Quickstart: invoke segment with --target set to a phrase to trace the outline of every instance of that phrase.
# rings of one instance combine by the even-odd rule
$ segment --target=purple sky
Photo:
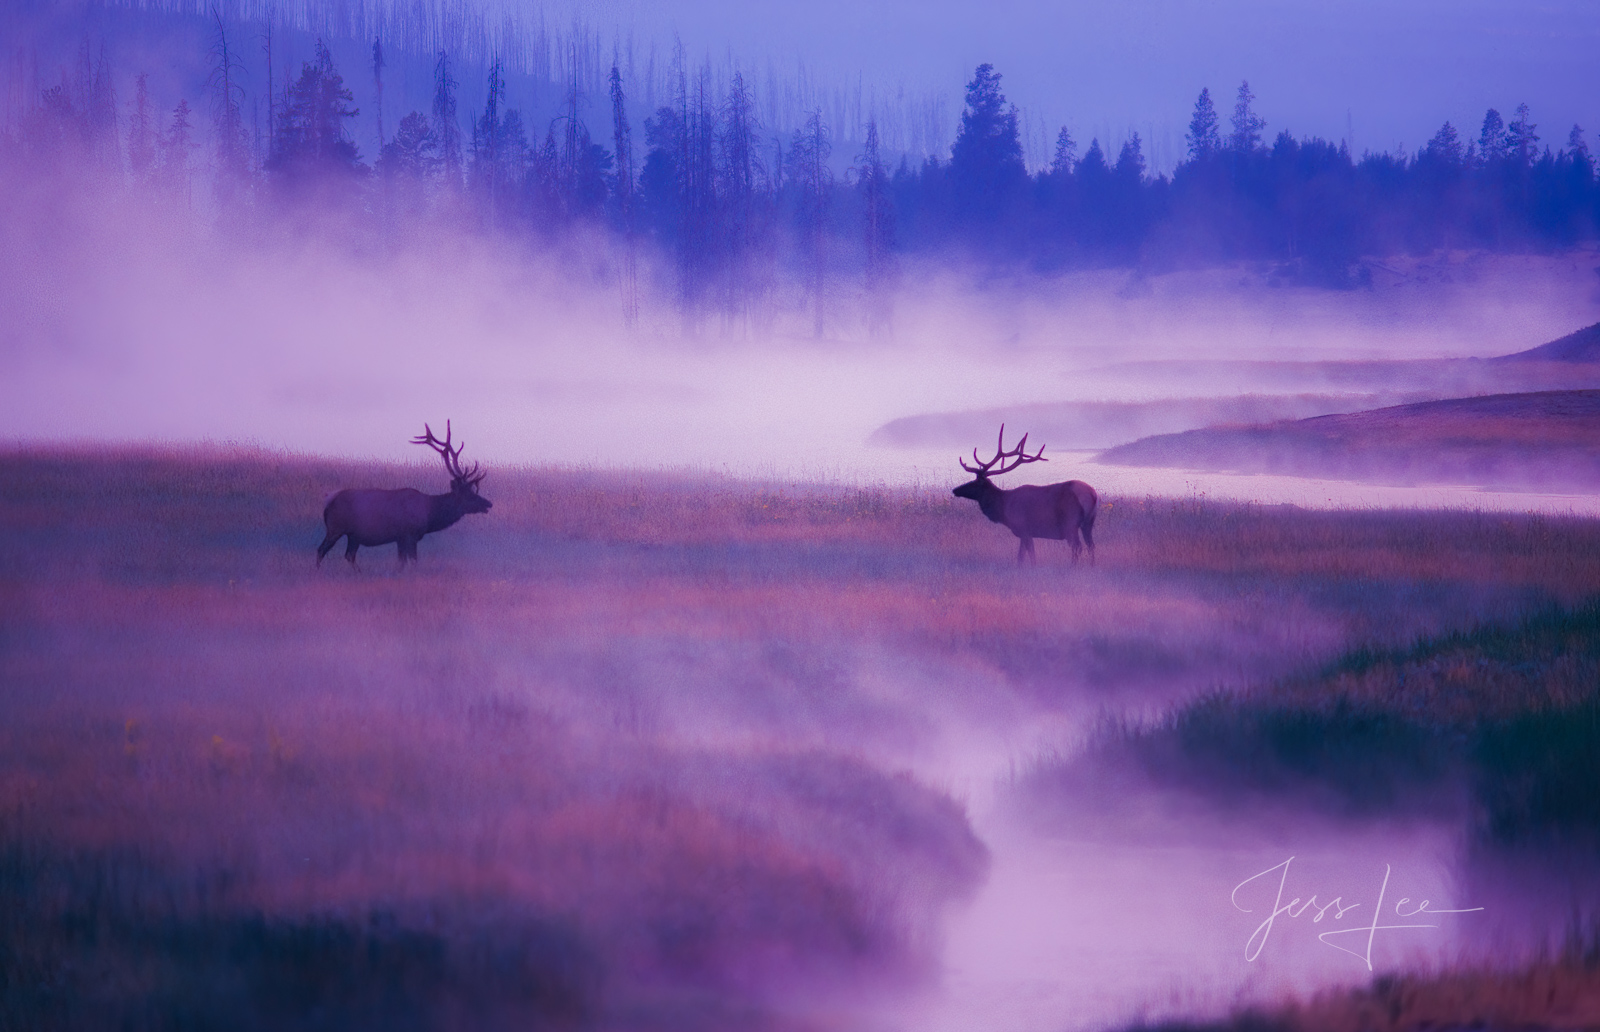
[[[1091,135],[1120,140],[1130,128],[1141,132],[1158,167],[1171,166],[1198,90],[1207,85],[1225,116],[1241,79],[1249,79],[1270,129],[1343,140],[1352,125],[1357,150],[1415,149],[1447,118],[1474,136],[1488,106],[1508,115],[1521,102],[1529,103],[1544,143],[1562,146],[1573,123],[1600,130],[1600,3],[1591,0],[1337,0],[1286,3],[1263,0],[1095,0],[1091,1],[811,0],[805,3],[752,3],[738,0],[616,0],[578,8],[588,20],[632,23],[641,37],[678,31],[690,48],[754,60],[804,61],[828,78],[852,80],[864,69],[868,83],[958,96],[976,63],[989,60],[1003,73],[1005,90],[1025,111],[1035,147],[1065,121],[1086,146]]]

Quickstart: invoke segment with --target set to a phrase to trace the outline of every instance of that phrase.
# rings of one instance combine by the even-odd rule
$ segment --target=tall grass
[[[1042,763],[1026,779],[1025,791],[1049,795],[1067,790],[1090,769],[1121,765],[1161,783],[1246,805],[1265,796],[1291,796],[1345,812],[1368,813],[1467,806],[1475,837],[1484,845],[1515,846],[1573,840],[1600,845],[1600,654],[1600,600],[1591,599],[1570,609],[1547,609],[1511,624],[1481,626],[1420,640],[1405,648],[1356,648],[1311,673],[1250,690],[1215,693],[1180,706],[1152,724],[1108,724],[1081,757]]]

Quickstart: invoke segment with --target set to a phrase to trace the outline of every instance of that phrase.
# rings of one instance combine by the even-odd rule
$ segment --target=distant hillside
[[[1600,322],[1554,341],[1525,351],[1495,358],[1489,361],[1502,363],[1509,362],[1548,361],[1570,363],[1600,363]]]
[[[898,418],[876,429],[868,442],[891,447],[953,447],[960,451],[991,439],[1000,423],[1008,423],[1061,451],[1105,448],[1155,434],[1170,433],[1206,425],[1256,423],[1362,410],[1428,398],[1399,392],[1355,394],[1248,394],[1230,397],[1169,398],[1156,401],[1081,401],[1016,405],[1003,408],[922,414]]]
[[[1361,412],[1247,426],[1217,427],[1146,438],[1102,452],[1097,461],[1109,464],[1219,470],[1407,484],[1432,483],[1472,484],[1517,489],[1600,488],[1600,389],[1510,394],[1417,403]]]

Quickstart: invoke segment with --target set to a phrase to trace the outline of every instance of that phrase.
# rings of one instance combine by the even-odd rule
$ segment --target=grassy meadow
[[[1457,512],[1315,511],[1180,499],[1102,498],[1096,565],[1071,565],[1064,543],[1040,542],[1038,566],[1017,568],[1014,538],[947,491],[755,483],[696,473],[493,468],[482,489],[495,508],[421,542],[419,565],[399,571],[392,545],[313,566],[324,495],[345,486],[444,488],[438,468],[353,463],[260,451],[12,449],[0,457],[0,1028],[841,1028],[938,983],[946,919],[979,893],[992,860],[979,812],[990,793],[1043,828],[1067,819],[1104,777],[1222,800],[1294,796],[1342,814],[1421,813],[1463,822],[1483,863],[1534,842],[1578,848],[1600,825],[1593,803],[1600,524],[1578,519]],[[1562,977],[1592,987],[1589,966],[1567,957]]]

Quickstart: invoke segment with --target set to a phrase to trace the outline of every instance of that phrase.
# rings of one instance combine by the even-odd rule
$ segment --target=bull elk
[[[452,480],[449,492],[432,496],[413,489],[344,489],[331,496],[324,508],[326,534],[317,551],[317,566],[342,536],[346,539],[345,558],[353,567],[359,547],[396,543],[400,565],[417,561],[417,544],[424,535],[451,527],[466,514],[487,513],[493,504],[477,492],[484,475],[476,462],[471,470],[463,470],[458,460],[464,444],[452,445],[449,421],[445,440],[439,441],[425,423],[425,435],[413,438],[411,443],[428,445],[441,456]]]
[[[1093,563],[1094,545],[1092,534],[1097,505],[1097,494],[1087,483],[1075,480],[1043,486],[1021,486],[1011,489],[998,488],[990,479],[1029,463],[1048,460],[1043,457],[1044,445],[1033,456],[1025,453],[1026,433],[1015,449],[1007,450],[1003,446],[1004,427],[1002,423],[995,457],[984,463],[973,450],[974,466],[969,466],[963,458],[958,459],[963,469],[975,475],[975,479],[953,489],[954,496],[975,500],[988,520],[1007,526],[1019,540],[1018,561],[1021,565],[1027,557],[1037,561],[1033,543],[1034,538],[1065,540],[1070,544],[1074,564],[1078,561],[1085,545]]]

